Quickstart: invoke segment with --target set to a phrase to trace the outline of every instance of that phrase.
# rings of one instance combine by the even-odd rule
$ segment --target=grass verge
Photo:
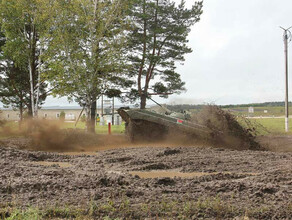
[[[219,196],[214,198],[210,198],[200,199],[196,201],[188,201],[180,202],[167,199],[160,201],[138,204],[131,203],[126,197],[119,201],[109,200],[107,202],[101,203],[93,201],[86,207],[82,209],[74,207],[52,207],[40,209],[31,207],[23,210],[15,208],[4,208],[0,209],[0,218],[10,220],[53,219],[143,219],[147,218],[156,219],[203,219],[207,218],[212,219],[231,219],[235,218],[240,219],[246,219],[250,218],[255,219],[270,219],[274,218],[279,219],[290,219],[292,216],[292,204],[288,204],[287,206],[278,208],[273,206],[245,207],[241,207],[235,206],[231,203],[221,200]]]

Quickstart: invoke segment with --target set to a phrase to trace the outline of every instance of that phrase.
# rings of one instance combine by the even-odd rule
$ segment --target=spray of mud
[[[66,152],[70,152],[94,150],[98,147],[112,146],[122,144],[126,144],[127,142],[126,138],[120,135],[116,136],[100,135],[92,134],[80,129],[66,129],[66,123],[61,121],[41,120],[25,120],[19,126],[17,122],[16,124],[7,123],[2,124],[0,128],[0,137],[4,137],[1,141],[1,145],[6,146],[15,147],[19,147],[23,149],[36,150],[43,151]]]
[[[192,116],[192,121],[198,123],[207,127],[210,131],[208,135],[203,140],[212,144],[212,145],[239,150],[263,150],[263,149],[256,139],[256,127],[249,123],[247,127],[245,127],[237,120],[236,116],[227,111],[222,110],[219,106],[209,105],[204,108],[198,113]]]
[[[15,122],[9,122],[5,120],[0,120],[0,136],[1,138],[13,136],[20,136],[24,134],[24,131],[21,129],[20,128],[19,123]]]
[[[16,124],[12,126],[8,123],[2,122],[0,125],[0,137],[21,136],[18,139],[0,140],[2,146],[8,146],[19,146],[23,149],[59,152],[92,152],[96,151],[122,148],[145,147],[166,147],[189,146],[196,146],[200,147],[209,146],[216,146],[222,148],[227,148],[239,150],[261,150],[265,149],[261,145],[265,140],[259,139],[256,134],[256,128],[248,122],[248,127],[242,126],[234,115],[215,106],[205,106],[199,113],[192,115],[191,121],[206,126],[210,131],[207,135],[203,136],[199,134],[192,134],[180,133],[179,131],[171,129],[161,129],[157,126],[150,125],[146,123],[136,124],[137,127],[131,127],[135,132],[140,134],[141,138],[133,142],[129,139],[129,134],[114,135],[98,134],[92,134],[79,129],[64,129],[64,122],[59,121],[39,120],[27,120],[19,126]],[[157,138],[147,138],[148,133],[144,131],[152,131]],[[271,148],[264,147],[270,151]]]
[[[156,123],[141,119],[131,119],[126,115],[122,115],[123,119],[125,120],[127,125],[126,130],[127,135],[136,143],[140,143],[142,141],[155,142],[160,141],[160,144],[174,145],[179,146],[211,146],[241,150],[264,150],[256,140],[256,128],[249,123],[246,123],[247,127],[242,126],[234,115],[217,107],[218,106],[208,105],[199,112],[193,115],[189,120],[196,125],[200,125],[204,127],[204,129],[197,129],[195,132],[194,129],[185,130],[181,130],[176,126],[167,126],[156,122]]]
[[[261,136],[257,137],[257,141],[266,149],[270,151],[279,152],[292,152],[292,137],[289,135],[269,135],[265,136]]]
[[[4,126],[5,122],[4,120],[0,120],[0,128]]]
[[[75,153],[79,152],[83,153],[124,148],[151,147],[159,148],[164,147],[191,146],[202,146],[202,141],[190,139],[187,135],[169,131],[164,139],[154,139],[144,138],[134,142],[132,142],[126,134],[115,134],[111,135],[103,134],[93,134],[80,129],[64,129],[66,123],[61,121],[41,120],[26,120],[19,127],[16,122],[12,129],[10,124],[4,125],[0,131],[0,135],[7,137],[7,138],[0,140],[2,146],[24,149],[40,151],[71,153]],[[140,127],[142,130],[151,128],[141,124]],[[157,136],[162,135],[158,131]]]

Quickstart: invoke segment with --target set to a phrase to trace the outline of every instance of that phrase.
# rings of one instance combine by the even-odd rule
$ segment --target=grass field
[[[248,113],[248,108],[246,107],[227,108],[223,108],[223,109],[228,110],[237,115],[249,116],[253,117],[257,117],[261,116],[266,117],[266,116],[271,117],[275,116],[276,117],[280,116],[284,116],[285,112],[285,111],[284,107],[280,107],[276,106],[278,107],[254,107],[254,113]]]
[[[289,119],[289,131],[287,134],[285,131],[285,119],[283,118],[255,118],[257,119],[250,118],[250,120],[255,122],[261,125],[267,129],[270,133],[275,134],[286,134],[291,135],[292,133],[292,119]]]
[[[85,129],[86,127],[86,126],[85,122],[79,122],[75,128],[75,121],[74,123],[68,122],[66,122],[62,124],[62,127],[66,129],[70,128],[75,129],[73,128],[81,129]],[[125,129],[125,127],[124,123],[121,125],[112,125],[111,128],[111,132],[117,134],[124,133]],[[95,131],[99,134],[104,134],[108,133],[108,127],[107,125],[101,126],[103,125],[96,125]]]

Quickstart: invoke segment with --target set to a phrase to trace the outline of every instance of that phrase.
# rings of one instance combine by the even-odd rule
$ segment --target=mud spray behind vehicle
[[[118,112],[119,114],[126,123],[126,134],[132,142],[137,141],[153,141],[162,140],[166,138],[168,134],[182,134],[186,135],[190,137],[196,137],[205,138],[209,135],[210,131],[206,126],[190,122],[186,118],[156,113],[156,112],[143,109],[119,109]]]
[[[160,141],[177,142],[180,144],[206,144],[219,147],[241,150],[264,150],[256,140],[256,137],[250,132],[251,128],[245,128],[237,121],[235,116],[230,113],[223,110],[216,106],[208,106],[197,115],[197,117],[202,120],[197,120],[184,114],[167,112],[164,115],[153,111],[143,109],[128,109],[122,108],[117,111],[126,123],[126,134],[132,142],[147,142]]]

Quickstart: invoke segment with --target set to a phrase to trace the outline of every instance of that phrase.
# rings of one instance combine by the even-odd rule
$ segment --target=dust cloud
[[[25,120],[19,126],[15,124],[12,126],[8,124],[2,124],[0,131],[0,135],[3,137],[8,137],[8,139],[3,139],[4,145],[14,147],[21,146],[22,149],[36,150],[41,151],[69,152],[82,151],[94,150],[96,146],[118,145],[123,143],[126,144],[127,142],[126,138],[121,135],[117,136],[99,135],[88,133],[81,129],[66,129],[65,122],[58,121],[40,120]]]
[[[193,114],[190,121],[203,125],[209,129],[209,133],[203,135],[192,133],[193,134],[180,132],[176,129],[168,129],[164,128],[155,130],[155,126],[141,123],[134,131],[140,134],[141,138],[132,142],[127,134],[112,135],[102,134],[92,134],[80,129],[66,129],[65,122],[60,121],[42,120],[26,120],[19,125],[16,123],[12,127],[10,123],[0,122],[0,137],[11,137],[0,140],[2,146],[16,147],[16,148],[40,151],[73,153],[74,152],[92,152],[116,149],[125,148],[148,147],[154,147],[158,148],[163,147],[208,147],[212,146],[222,148],[226,148],[238,150],[260,150],[283,151],[292,151],[292,139],[288,137],[287,138],[266,136],[257,137],[255,133],[255,128],[250,126],[246,128],[242,126],[234,115],[215,106],[205,106],[199,113]],[[148,138],[149,130],[154,131],[156,138]]]

